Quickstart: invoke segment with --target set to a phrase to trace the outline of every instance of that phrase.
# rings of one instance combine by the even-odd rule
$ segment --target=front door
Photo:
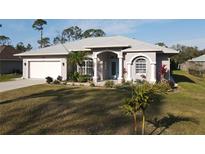
[[[110,75],[111,79],[117,79],[118,78],[119,70],[118,59],[112,59],[110,65]]]

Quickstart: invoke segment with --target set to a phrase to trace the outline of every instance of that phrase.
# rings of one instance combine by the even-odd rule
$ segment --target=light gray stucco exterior
[[[93,59],[93,81],[96,82],[104,80],[113,79],[120,81],[118,82],[127,81],[134,81],[142,79],[142,73],[136,72],[136,61],[140,58],[145,60],[146,64],[146,71],[143,75],[145,76],[147,81],[153,83],[160,79],[159,78],[160,66],[165,65],[168,71],[166,76],[169,80],[170,74],[170,61],[169,57],[174,54],[179,53],[176,51],[168,48],[164,48],[135,40],[119,36],[114,37],[105,37],[95,38],[83,39],[79,41],[75,41],[72,43],[68,43],[63,45],[53,46],[34,52],[35,51],[16,55],[17,56],[21,56],[23,59],[23,78],[30,78],[29,73],[31,71],[29,67],[29,63],[33,61],[43,62],[44,61],[57,61],[61,63],[61,72],[59,75],[63,77],[63,80],[66,80],[70,72],[70,69],[74,67],[67,62],[67,56],[70,52],[81,51],[83,52],[83,50],[89,53],[88,58]],[[48,68],[48,72],[51,68]]]

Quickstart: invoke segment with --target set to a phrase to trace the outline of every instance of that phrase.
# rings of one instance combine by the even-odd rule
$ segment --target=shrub
[[[63,84],[66,85],[67,85],[67,81],[64,81]]]
[[[47,77],[46,78],[46,82],[49,84],[53,82],[53,78],[49,76]]]
[[[57,79],[58,81],[62,81],[62,76],[58,76]]]
[[[175,83],[173,81],[169,80],[168,79],[168,83],[171,89],[174,89],[175,87]]]
[[[59,80],[55,80],[54,79],[53,84],[60,84],[60,81]]]
[[[90,82],[90,87],[95,87],[95,84],[92,82]]]
[[[105,87],[109,88],[113,88],[114,86],[114,82],[112,81],[106,81],[104,85]]]
[[[169,81],[165,80],[163,81],[162,81],[153,85],[153,87],[155,90],[156,91],[161,92],[159,93],[164,92],[162,93],[170,91],[172,89],[169,83]]]
[[[135,80],[136,85],[137,84],[141,84],[148,83],[146,80],[142,80],[139,79]]]
[[[87,82],[89,80],[89,76],[85,75],[79,75],[78,80],[78,82]]]
[[[73,72],[75,73],[70,73],[68,79],[72,81],[77,82],[79,77],[79,73],[77,72]]]
[[[133,82],[129,81],[122,83],[115,86],[116,88],[121,89],[125,89],[129,91],[134,85]]]

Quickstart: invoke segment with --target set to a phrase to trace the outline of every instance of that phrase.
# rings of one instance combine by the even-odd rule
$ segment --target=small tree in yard
[[[139,110],[139,108],[137,102],[133,99],[135,98],[127,98],[126,100],[125,98],[124,105],[121,107],[127,115],[131,115],[133,117],[133,121],[134,133],[138,132],[137,131],[137,114]]]
[[[136,133],[136,126],[137,112],[139,112],[140,111],[142,115],[142,134],[145,134],[145,130],[146,112],[147,108],[153,103],[157,101],[158,96],[168,91],[168,86],[165,86],[166,83],[152,84],[146,83],[145,81],[145,83],[137,85],[133,88],[132,94],[131,98],[129,98],[124,101],[124,105],[122,107],[125,112],[133,116],[134,120],[134,125],[135,125],[134,129]]]

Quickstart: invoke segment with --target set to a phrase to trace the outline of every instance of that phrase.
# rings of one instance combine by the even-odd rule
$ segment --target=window
[[[87,66],[86,67],[86,72],[85,70],[86,73],[84,74],[92,76],[93,74],[93,61],[91,60],[87,60],[86,62]]]
[[[136,61],[136,73],[146,73],[146,60],[142,58],[138,59]]]
[[[93,74],[93,62],[90,58],[89,60],[85,60],[83,63],[81,69],[79,66],[78,68],[78,72],[81,72],[83,76],[84,75],[88,75],[92,76]]]

